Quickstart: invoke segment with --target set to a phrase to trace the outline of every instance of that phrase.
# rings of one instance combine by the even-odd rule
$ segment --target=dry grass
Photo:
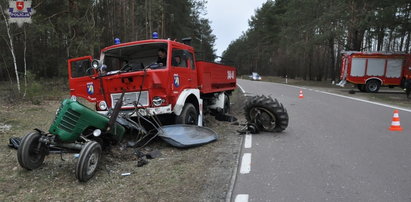
[[[190,149],[177,149],[170,146],[157,139],[146,147],[146,150],[158,149],[162,152],[162,157],[152,160],[144,167],[137,167],[136,157],[132,148],[121,150],[119,146],[113,147],[111,151],[106,153],[95,177],[86,183],[79,183],[75,178],[75,164],[77,160],[70,154],[63,154],[64,161],[60,160],[60,155],[49,155],[42,166],[38,169],[31,171],[25,170],[18,165],[16,154],[16,150],[7,147],[8,139],[14,136],[23,136],[35,128],[47,130],[53,119],[60,100],[68,95],[66,90],[63,96],[58,95],[51,99],[41,100],[41,104],[33,104],[28,99],[16,103],[2,102],[0,106],[0,124],[11,125],[11,130],[0,132],[0,166],[1,170],[0,177],[0,201],[47,201],[51,200],[76,201],[165,201],[190,201],[207,200],[216,201],[225,199],[232,171],[235,165],[235,157],[238,150],[241,137],[234,132],[238,127],[226,122],[215,121],[213,117],[208,117],[207,124],[220,135],[219,140],[210,144]],[[241,106],[242,97],[237,94],[232,101]],[[120,176],[126,172],[130,172],[131,176]]]

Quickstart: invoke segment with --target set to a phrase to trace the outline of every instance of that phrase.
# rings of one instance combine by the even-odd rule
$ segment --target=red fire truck
[[[348,82],[356,84],[359,90],[365,92],[371,92],[373,93],[378,92],[381,86],[387,86],[391,87],[400,86],[404,88],[405,79],[411,79],[411,54],[397,53],[364,52],[344,52],[342,56],[342,60],[341,73],[340,77],[341,81],[338,85],[343,86]]]
[[[196,61],[194,48],[186,44],[170,40],[158,39],[121,43],[107,47],[101,50],[100,58],[95,60],[90,56],[81,57],[68,60],[69,83],[71,95],[85,98],[89,101],[96,103],[96,110],[100,113],[106,113],[113,108],[116,102],[124,91],[123,103],[121,110],[125,113],[137,109],[137,113],[142,116],[159,115],[173,115],[166,118],[175,117],[175,123],[194,124],[202,125],[203,110],[222,112],[226,112],[230,105],[229,96],[236,87],[236,68],[229,66],[210,62]],[[159,50],[165,52],[164,64],[158,62]]]

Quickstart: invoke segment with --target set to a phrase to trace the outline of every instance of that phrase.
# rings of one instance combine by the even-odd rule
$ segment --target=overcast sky
[[[230,42],[238,38],[242,33],[248,29],[248,21],[254,13],[255,9],[259,8],[266,0],[208,0],[207,9],[207,14],[205,17],[212,21],[211,26],[213,30],[213,34],[216,35],[217,39],[215,45],[217,55],[221,56],[223,51],[226,49]]]

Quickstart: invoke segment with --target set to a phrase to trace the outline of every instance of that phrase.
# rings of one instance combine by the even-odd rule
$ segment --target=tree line
[[[120,38],[122,42],[150,39],[153,32],[157,32],[161,38],[181,41],[182,38],[189,37],[193,39],[192,44],[196,49],[198,59],[207,60],[214,60],[215,56],[214,44],[215,39],[208,19],[204,18],[206,1],[202,0],[175,0],[171,1],[163,0],[67,0],[63,1],[47,0],[32,0],[32,7],[35,11],[30,24],[25,23],[21,28],[16,25],[7,23],[8,16],[4,15],[9,6],[9,1],[0,0],[1,9],[0,14],[0,42],[0,81],[16,82],[29,72],[37,77],[47,78],[58,77],[67,77],[67,59],[86,55],[99,56],[99,49],[113,44],[114,38]],[[10,44],[14,44],[13,51]]]
[[[258,72],[265,75],[286,76],[290,78],[301,78],[305,80],[335,80],[339,75],[341,52],[346,51],[366,51],[403,52],[410,53],[411,46],[410,42],[411,36],[411,2],[407,0],[398,0],[392,1],[384,0],[282,0],[273,1],[269,0],[255,11],[255,15],[249,20],[249,29],[243,33],[241,37],[233,41],[223,53],[223,63],[235,62],[240,74],[248,74],[252,72]]]

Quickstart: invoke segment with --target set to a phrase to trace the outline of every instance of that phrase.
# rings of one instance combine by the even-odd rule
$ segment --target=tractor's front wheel
[[[101,157],[102,149],[100,144],[94,141],[90,141],[85,144],[80,153],[80,155],[76,168],[76,178],[81,182],[85,182],[92,178],[97,170],[99,163]]]
[[[45,156],[47,152],[47,148],[44,144],[39,141],[41,137],[41,134],[37,131],[33,131],[25,136],[22,140],[20,145],[18,149],[17,155],[19,164],[24,168],[28,170],[32,170],[37,168],[41,166],[44,160]]]

